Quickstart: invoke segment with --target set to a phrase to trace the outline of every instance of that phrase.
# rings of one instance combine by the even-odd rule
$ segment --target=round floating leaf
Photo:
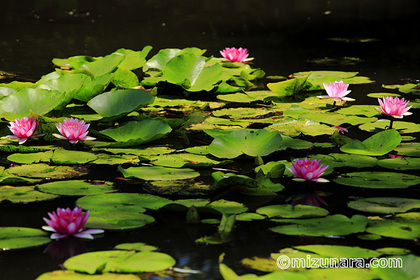
[[[248,209],[244,204],[232,201],[222,199],[220,200],[214,201],[207,205],[206,207],[216,210],[221,213],[224,214],[229,215],[240,214],[246,212]]]
[[[145,243],[139,242],[135,242],[137,243],[125,243],[119,244],[115,246],[115,249],[123,250],[127,250],[144,251],[154,251],[158,250],[158,248],[154,246],[148,245]]]
[[[153,272],[164,270],[173,266],[176,262],[172,257],[166,254],[158,252],[139,252],[127,251],[114,250],[110,251],[100,251],[81,254],[73,257],[65,261],[64,266],[67,269],[85,273],[92,274],[107,272],[130,273]]]
[[[331,168],[347,167],[360,168],[373,167],[377,165],[378,160],[373,157],[360,155],[344,154],[336,153],[332,153],[328,155],[319,154],[307,156],[310,158],[321,159],[322,164],[327,165]]]
[[[236,220],[239,221],[249,221],[260,220],[264,220],[266,217],[262,215],[260,215],[256,213],[242,213],[237,215],[236,216]]]
[[[176,180],[194,178],[199,176],[200,174],[192,169],[186,168],[178,169],[174,168],[170,168],[158,166],[149,166],[145,167],[130,167],[126,169],[119,167],[118,170],[122,173],[125,178],[137,178],[145,180],[150,180],[154,181],[161,180]]]
[[[80,151],[73,151],[62,149],[58,149],[54,151],[54,153],[51,158],[51,161],[56,164],[84,164],[93,161],[97,159],[97,156],[92,153]]]
[[[265,215],[269,218],[301,218],[316,217],[320,217],[327,216],[329,212],[323,208],[307,205],[299,205],[293,206],[289,204],[285,204],[283,205],[272,205],[261,207],[256,210],[257,213]]]
[[[90,107],[103,117],[110,118],[110,117],[119,118],[128,114],[142,107],[153,103],[154,97],[147,91],[140,89],[126,89],[124,90],[119,90],[106,92],[98,95],[90,100],[87,104]]]
[[[19,117],[26,117],[30,115],[31,111],[39,115],[43,115],[51,111],[56,107],[64,100],[65,96],[65,92],[53,91],[44,89],[26,88],[19,91],[4,98],[0,102],[0,116],[4,117],[9,120],[14,120],[14,117]],[[11,113],[15,116],[10,118],[6,113]]]
[[[203,57],[192,54],[181,54],[171,59],[165,66],[162,72],[165,79],[170,83],[171,83],[183,86],[187,91],[209,91],[213,89],[216,83],[220,81],[222,76],[222,66],[219,64],[214,64],[208,67]]]
[[[401,134],[412,133],[416,133],[420,132],[420,124],[415,123],[411,122],[398,121],[394,121],[393,124],[393,129],[394,129],[398,130]],[[360,129],[370,132],[373,132],[383,130],[390,126],[390,120],[385,119],[381,119],[377,121],[372,123],[367,123],[359,126]]]
[[[42,162],[49,162],[53,154],[53,151],[46,151],[48,152],[30,153],[15,153],[8,156],[7,158],[9,161],[21,164],[28,164]]]
[[[192,154],[184,153],[179,153],[175,154],[164,155],[145,157],[149,159],[151,164],[162,166],[179,168],[182,167],[208,167],[221,165],[224,162],[216,160],[210,158],[206,156]]]
[[[399,158],[392,158],[388,159],[383,159],[378,161],[378,165],[385,168],[399,170],[413,170],[420,169],[420,158],[407,158],[403,159]]]
[[[57,195],[43,193],[36,190],[32,187],[20,186],[16,187],[8,186],[2,186],[0,189],[0,201],[7,200],[13,203],[27,203],[43,201],[50,200],[54,199],[58,197]]]
[[[131,146],[138,145],[149,142],[153,141],[162,137],[167,134],[172,130],[170,126],[164,122],[159,120],[146,119],[141,121],[132,121],[110,128],[101,131],[99,132],[117,141],[119,146]]]
[[[409,187],[420,183],[420,177],[418,176],[408,174],[389,172],[354,172],[344,174],[333,180],[337,183],[349,186],[367,188],[374,188],[401,189]]]
[[[8,250],[25,248],[38,246],[46,244],[50,242],[50,238],[48,236],[46,232],[38,229],[22,227],[0,227],[0,252],[1,250],[5,251]]]
[[[88,221],[86,223],[86,227],[91,228],[98,228],[108,230],[127,230],[140,228],[155,221],[154,217],[141,213],[137,213],[130,209],[126,208],[120,209],[113,208],[108,208],[101,211],[94,210],[90,212]]]
[[[271,161],[266,164],[262,165],[261,165],[255,168],[255,172],[256,170],[257,174],[260,169],[266,177],[267,176],[269,178],[282,178],[280,177],[284,174],[285,168],[285,166],[283,162],[277,162]]]
[[[388,214],[395,213],[403,213],[415,209],[420,209],[420,200],[418,199],[403,198],[393,197],[375,197],[373,198],[362,198],[348,203],[349,207],[356,210],[368,212]]]
[[[398,152],[398,155],[410,156],[415,157],[420,157],[420,143],[418,142],[413,142],[409,143],[402,143],[394,149]]]
[[[375,156],[380,156],[386,154],[390,152],[401,143],[401,137],[397,130],[393,129],[389,129],[375,134],[362,142],[356,139],[351,142],[346,144],[340,148],[341,151],[352,154],[370,155]]]
[[[96,154],[97,158],[97,159],[90,163],[92,164],[105,165],[121,165],[126,163],[133,164],[137,164],[141,161],[140,160],[138,156],[127,154],[117,155],[103,154]]]
[[[67,270],[58,270],[56,271],[48,272],[41,275],[36,280],[52,280],[50,279],[59,280],[142,280],[134,274],[125,274],[105,273],[97,275],[91,275],[79,273],[73,271]]]
[[[235,158],[242,154],[254,157],[259,156],[265,156],[279,149],[282,144],[282,138],[279,132],[272,132],[262,129],[254,131],[250,131],[245,129],[240,130],[236,130],[222,136],[216,137],[208,147],[208,151],[213,155],[220,158]]]
[[[317,122],[329,124],[336,126],[343,125],[341,124],[347,123],[352,125],[356,125],[373,122],[377,120],[377,118],[369,118],[351,115],[341,115],[336,113],[324,112],[311,112],[309,113],[304,113],[299,116],[299,117],[313,120]]]
[[[104,183],[100,182],[87,182],[83,180],[69,180],[65,181],[58,181],[37,185],[36,188],[42,192],[60,195],[80,196],[85,195],[90,195],[114,192],[117,190],[113,189],[113,184],[109,182]]]
[[[381,114],[374,108],[378,106],[372,105],[353,105],[348,107],[339,109],[340,110],[334,111],[338,114],[351,115],[363,115],[369,118]]]
[[[355,246],[328,245],[301,245],[299,246],[293,246],[293,248],[302,251],[315,253],[321,257],[330,258],[369,258],[378,257],[383,254],[375,250],[372,250]]]
[[[366,232],[383,236],[401,239],[416,239],[420,238],[420,222],[415,220],[395,219],[397,220],[375,220],[369,221],[368,227],[366,228]]]
[[[400,94],[390,93],[371,93],[367,94],[368,97],[375,98],[382,98],[387,96],[394,97],[398,97],[402,96]]]
[[[78,199],[76,203],[80,208],[101,211],[112,209],[116,212],[128,209],[134,212],[145,212],[144,208],[156,210],[172,202],[171,200],[162,197],[156,196],[149,194],[125,193],[110,193],[106,194],[101,194],[86,196]]]
[[[34,178],[44,178],[59,179],[70,178],[79,176],[87,174],[87,170],[83,168],[79,167],[61,166],[50,166],[47,164],[41,163],[39,164],[35,164],[19,166],[11,167],[6,170],[10,173],[18,176]]]
[[[275,232],[288,235],[326,236],[339,236],[351,234],[353,233],[364,232],[367,224],[368,220],[365,216],[355,215],[350,219],[343,215],[338,214],[321,218],[303,219],[273,219],[273,221],[284,223],[287,225],[282,225],[275,227],[269,229]]]

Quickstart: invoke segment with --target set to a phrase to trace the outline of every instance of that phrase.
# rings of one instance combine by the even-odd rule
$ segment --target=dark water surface
[[[354,87],[353,92],[360,103],[373,104],[375,100],[356,96],[370,92],[380,92],[382,84],[401,83],[401,79],[420,79],[420,40],[417,16],[420,6],[418,1],[354,1],[350,0],[322,1],[299,0],[295,1],[221,1],[153,1],[33,0],[3,1],[0,13],[1,30],[0,49],[0,70],[17,73],[19,80],[38,80],[41,76],[54,70],[51,60],[56,57],[65,57],[80,55],[102,56],[121,48],[140,50],[147,44],[154,47],[148,58],[160,49],[172,47],[181,48],[193,46],[209,50],[204,54],[219,56],[219,50],[232,46],[248,48],[254,60],[254,67],[264,69],[268,75],[286,75],[299,71],[326,69],[357,71],[378,81],[374,84]],[[241,274],[245,272],[239,262],[243,257],[261,256],[265,257],[274,250],[292,245],[318,243],[354,245],[377,248],[379,243],[374,244],[349,237],[345,241],[320,238],[282,236],[266,230],[267,225],[256,222],[239,224],[234,231],[234,241],[224,245],[196,245],[193,241],[201,236],[213,234],[216,230],[214,226],[193,226],[184,224],[184,217],[152,212],[158,223],[136,231],[119,232],[107,232],[103,237],[93,241],[83,242],[68,240],[71,244],[60,244],[65,248],[73,247],[74,253],[90,250],[105,250],[124,242],[143,242],[157,246],[177,260],[177,267],[188,266],[193,269],[201,270],[205,273],[187,279],[221,279],[218,270],[218,256],[226,251],[225,263]],[[60,265],[68,256],[65,249],[41,247],[0,253],[0,279],[33,279],[45,272],[60,269]],[[40,228],[44,223],[41,218],[57,207],[73,207],[75,199],[61,198],[52,202],[26,205],[0,205],[0,226],[26,226]],[[310,63],[311,60],[326,57],[360,57],[364,62],[353,66],[318,66]],[[91,177],[113,181],[121,174],[97,170]],[[341,193],[328,209],[334,213],[351,193]],[[392,246],[408,247],[413,250],[419,250],[402,241],[395,241]],[[135,191],[132,187],[117,181],[117,186],[126,191]],[[356,42],[346,43],[330,40],[328,38],[344,38]],[[361,38],[376,39],[365,43],[357,42]],[[382,191],[383,196],[390,195]]]

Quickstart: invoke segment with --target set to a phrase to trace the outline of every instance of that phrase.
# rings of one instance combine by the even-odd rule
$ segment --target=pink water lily
[[[50,219],[44,218],[42,219],[49,225],[41,227],[45,230],[55,232],[51,235],[51,239],[58,239],[63,238],[69,236],[74,236],[89,239],[93,239],[92,234],[97,234],[105,232],[100,229],[96,229],[82,230],[89,216],[89,210],[83,213],[81,208],[76,207],[72,210],[69,208],[57,208],[56,212],[48,213]]]
[[[375,109],[383,114],[388,115],[395,118],[403,118],[403,116],[407,116],[412,114],[411,112],[407,112],[412,106],[407,107],[409,101],[404,99],[404,98],[399,99],[398,97],[393,98],[389,96],[387,96],[382,98],[382,101],[379,97],[378,99],[379,105],[380,103],[380,108],[375,107]]]
[[[248,58],[248,50],[245,48],[240,47],[239,49],[233,47],[231,48],[226,48],[220,52],[224,59],[233,62],[244,62],[252,60],[254,58]]]
[[[310,160],[307,158],[303,159],[296,159],[292,163],[292,165],[288,166],[287,169],[296,176],[293,180],[298,181],[306,181],[325,182],[329,182],[328,180],[323,178],[319,178],[326,170],[328,167],[328,165],[324,166],[323,164],[320,164],[320,160],[314,159]]]
[[[14,135],[8,135],[7,137],[11,138],[12,139],[19,139],[19,144],[22,144],[26,142],[29,137],[37,137],[42,136],[45,134],[40,134],[34,135],[34,134],[37,129],[40,123],[33,118],[31,117],[23,117],[20,119],[15,119],[15,122],[10,122],[10,126],[8,126],[8,127]]]
[[[52,134],[56,137],[61,139],[65,139],[69,140],[70,143],[76,143],[80,140],[84,141],[91,140],[95,140],[95,138],[87,136],[90,124],[86,124],[83,120],[79,121],[76,117],[76,119],[71,118],[69,119],[64,119],[63,123],[57,123],[55,124],[58,130],[61,134]]]
[[[328,84],[324,83],[323,84],[324,88],[328,95],[322,96],[317,96],[320,98],[331,98],[335,100],[336,101],[354,101],[355,99],[347,97],[345,96],[351,92],[352,91],[348,89],[349,84],[344,84],[344,82],[342,81],[336,81],[333,83],[329,82]]]

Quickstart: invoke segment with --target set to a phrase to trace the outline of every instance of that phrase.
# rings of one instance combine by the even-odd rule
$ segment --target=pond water
[[[37,81],[42,76],[53,71],[52,58],[65,58],[77,55],[104,56],[121,48],[140,50],[147,45],[153,46],[148,59],[161,49],[195,47],[207,50],[205,55],[218,57],[221,49],[232,46],[247,48],[254,59],[252,67],[263,69],[267,74],[287,76],[292,73],[313,70],[355,71],[376,81],[375,83],[351,86],[352,95],[356,100],[355,104],[377,104],[376,99],[367,97],[366,93],[383,92],[382,84],[419,83],[420,41],[418,35],[416,13],[420,5],[415,1],[293,1],[181,1],[175,5],[166,1],[61,1],[23,0],[4,3],[1,13],[2,37],[0,48],[0,70],[13,73],[15,77],[0,76],[7,83],[13,81]],[[224,263],[241,275],[250,272],[263,275],[260,271],[247,269],[239,262],[244,258],[258,256],[267,258],[270,253],[292,246],[314,244],[334,244],[375,249],[385,247],[406,248],[419,257],[420,250],[418,241],[390,238],[375,241],[358,239],[354,234],[344,238],[333,238],[283,235],[268,230],[274,222],[258,221],[237,223],[230,242],[218,245],[207,245],[196,243],[196,239],[214,234],[218,225],[205,224],[193,225],[185,223],[185,212],[150,211],[156,222],[138,230],[108,231],[101,237],[91,241],[67,239],[49,246],[0,252],[0,279],[34,279],[43,273],[60,269],[63,262],[72,255],[89,251],[109,250],[119,243],[142,242],[155,246],[175,258],[177,267],[203,271],[199,274],[190,274],[184,279],[223,279],[219,272],[219,255],[226,253]],[[51,201],[25,204],[0,203],[0,226],[19,226],[41,228],[44,224],[42,218],[58,207],[73,207],[77,197],[61,197]],[[402,190],[386,189],[350,188],[331,182],[317,189],[330,194],[326,199],[330,214],[367,214],[346,207],[350,197],[393,197],[420,198],[419,185]],[[116,167],[89,166],[89,174],[81,178],[111,182],[122,192],[137,193],[141,189],[154,191],[147,184],[126,182]],[[211,194],[214,200],[221,198],[243,202],[252,212],[261,206],[282,203],[294,191],[295,183],[290,180],[282,180],[286,190],[275,197],[239,197],[235,194]],[[332,149],[315,148],[310,151],[290,150],[275,153],[264,158],[265,162],[304,157],[309,154],[340,152],[337,147]],[[191,133],[188,145],[172,135],[159,143],[164,144],[170,143],[178,150],[189,146],[209,144],[213,138],[202,133]],[[225,167],[234,169],[245,175],[254,176],[253,159],[246,158]],[[373,134],[351,127],[348,134],[350,138],[364,139]],[[358,58],[355,63],[342,65],[342,59],[322,63],[316,60],[326,58]],[[329,136],[306,136],[301,139],[329,142]],[[403,121],[418,123],[418,109]],[[6,157],[10,154],[2,152],[1,166],[10,167]],[[202,171],[204,181],[211,181],[210,172]],[[186,197],[173,194],[168,198],[177,199]],[[418,142],[419,132],[410,134]],[[408,173],[418,175],[418,169]]]

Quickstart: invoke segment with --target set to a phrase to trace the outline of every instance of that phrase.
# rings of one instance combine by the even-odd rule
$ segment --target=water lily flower
[[[383,114],[396,118],[403,118],[403,116],[407,116],[412,114],[411,112],[407,112],[412,106],[407,107],[409,101],[404,99],[404,98],[399,99],[398,97],[393,98],[389,96],[385,96],[382,100],[378,98],[379,105],[380,103],[380,108],[375,107],[376,110]]]
[[[86,124],[83,120],[79,121],[76,117],[76,119],[71,118],[69,119],[64,119],[63,123],[57,123],[55,124],[58,130],[61,134],[52,134],[56,137],[61,139],[65,139],[69,140],[70,143],[76,143],[80,140],[85,141],[91,140],[95,140],[96,138],[91,137],[87,136],[90,124]]]
[[[403,160],[406,158],[403,156],[396,155],[390,154],[388,154],[389,157],[393,159],[395,158],[399,158]]]
[[[37,137],[42,136],[45,134],[40,134],[34,135],[34,134],[37,129],[40,123],[33,118],[31,117],[23,117],[20,119],[15,118],[15,122],[10,122],[10,126],[8,126],[8,127],[14,135],[9,135],[6,137],[13,139],[19,139],[19,144],[22,144],[26,142],[29,137]]]
[[[93,239],[92,234],[97,234],[105,232],[100,229],[96,229],[82,230],[89,216],[89,210],[83,213],[81,208],[76,207],[72,210],[69,208],[57,208],[56,212],[48,213],[50,219],[44,218],[42,219],[49,225],[41,227],[45,230],[55,232],[51,235],[51,239],[58,239],[63,238],[69,236],[74,236],[89,239]]]
[[[245,48],[240,47],[239,49],[233,47],[231,48],[226,48],[220,52],[224,59],[233,62],[244,62],[252,60],[254,58],[248,58],[248,50]]]
[[[320,164],[320,160],[314,159],[310,160],[306,157],[305,159],[296,159],[292,163],[292,165],[288,166],[287,169],[296,176],[293,180],[298,181],[306,181],[325,182],[329,182],[328,180],[323,178],[319,178],[325,171],[328,167],[328,165],[324,166],[323,164]]]
[[[343,134],[349,131],[347,129],[340,126],[333,126],[338,129],[341,134]]]
[[[350,84],[344,84],[344,82],[342,81],[336,81],[333,83],[323,83],[324,88],[328,95],[322,96],[318,96],[318,98],[331,98],[335,100],[333,101],[354,101],[355,99],[347,97],[345,96],[351,92],[351,90],[347,90],[349,85]]]

